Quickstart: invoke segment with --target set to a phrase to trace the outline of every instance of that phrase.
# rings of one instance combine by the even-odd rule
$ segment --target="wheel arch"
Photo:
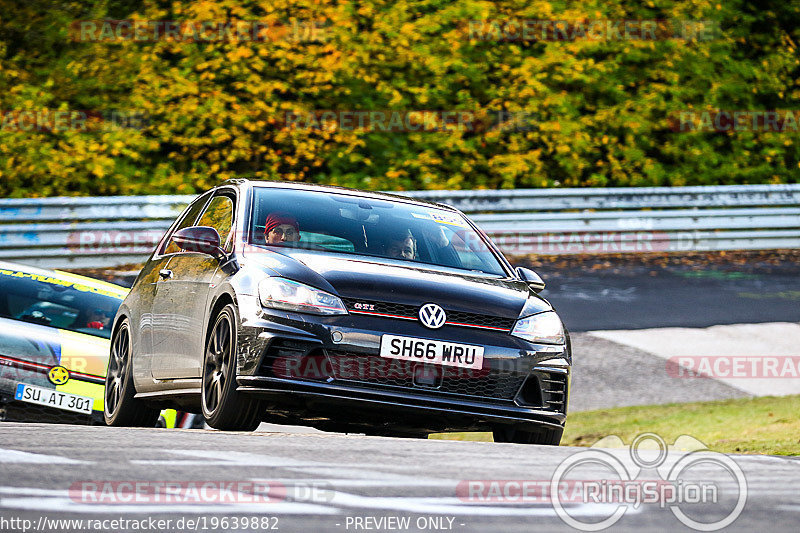
[[[212,323],[219,313],[226,305],[231,304],[236,308],[236,300],[234,295],[228,291],[224,291],[215,297],[210,306],[205,326],[204,345],[205,347],[208,343],[212,328]]]
[[[131,314],[129,310],[125,307],[120,307],[116,316],[114,320],[111,332],[111,338],[113,339],[114,334],[116,333],[120,325],[126,318],[130,321],[131,319]]]

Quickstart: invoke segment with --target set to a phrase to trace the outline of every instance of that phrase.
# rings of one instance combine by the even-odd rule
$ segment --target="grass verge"
[[[800,395],[780,397],[769,397],[676,404],[626,407],[573,413],[569,415],[565,432],[561,444],[569,446],[590,446],[605,436],[617,435],[628,445],[639,433],[650,432],[658,434],[670,444],[681,435],[689,435],[698,439],[714,451],[726,453],[789,455],[800,455]],[[492,441],[491,433],[432,434],[431,438],[450,440]]]

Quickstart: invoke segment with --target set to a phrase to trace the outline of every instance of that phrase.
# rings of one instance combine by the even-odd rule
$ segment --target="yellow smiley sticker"
[[[65,367],[61,366],[53,366],[48,372],[48,378],[50,382],[56,385],[63,385],[70,379],[69,372]]]

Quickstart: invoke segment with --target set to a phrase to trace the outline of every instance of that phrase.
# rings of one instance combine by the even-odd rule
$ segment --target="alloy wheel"
[[[206,409],[209,414],[217,410],[222,397],[226,382],[230,375],[229,368],[233,334],[231,321],[226,313],[222,313],[217,319],[208,345],[203,376],[203,395]]]
[[[119,405],[123,387],[126,378],[127,366],[130,348],[130,338],[127,326],[123,325],[118,331],[114,338],[112,345],[106,382],[105,393],[105,400],[107,412],[111,414],[115,413]]]

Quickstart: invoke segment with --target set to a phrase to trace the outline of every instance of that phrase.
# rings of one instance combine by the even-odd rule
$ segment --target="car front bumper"
[[[571,368],[571,355],[568,347],[532,344],[506,334],[446,327],[436,331],[427,330],[417,323],[349,316],[319,317],[264,310],[249,315],[242,312],[238,361],[238,392],[263,397],[269,411],[295,415],[294,422],[323,427],[358,424],[375,427],[404,427],[427,431],[486,430],[503,424],[522,428],[563,427],[566,418]],[[451,382],[449,387],[418,387],[410,378],[391,380],[372,372],[367,376],[344,376],[336,372],[322,372],[311,380],[304,377],[286,377],[271,371],[279,346],[288,344],[294,347],[278,353],[285,358],[319,357],[327,362],[334,358],[349,358],[382,363],[388,361],[379,357],[381,335],[387,333],[484,346],[484,373],[465,380]]]
[[[303,382],[253,376],[238,377],[238,392],[255,394],[279,408],[302,406],[310,416],[316,418],[327,415],[345,425],[381,425],[401,427],[412,427],[428,431],[472,431],[489,430],[499,425],[512,425],[531,429],[545,427],[563,427],[567,414],[521,407],[512,405],[494,405],[482,402],[459,399],[439,398],[427,395],[387,390],[379,391],[335,384]],[[357,418],[342,417],[342,413],[357,413]]]

